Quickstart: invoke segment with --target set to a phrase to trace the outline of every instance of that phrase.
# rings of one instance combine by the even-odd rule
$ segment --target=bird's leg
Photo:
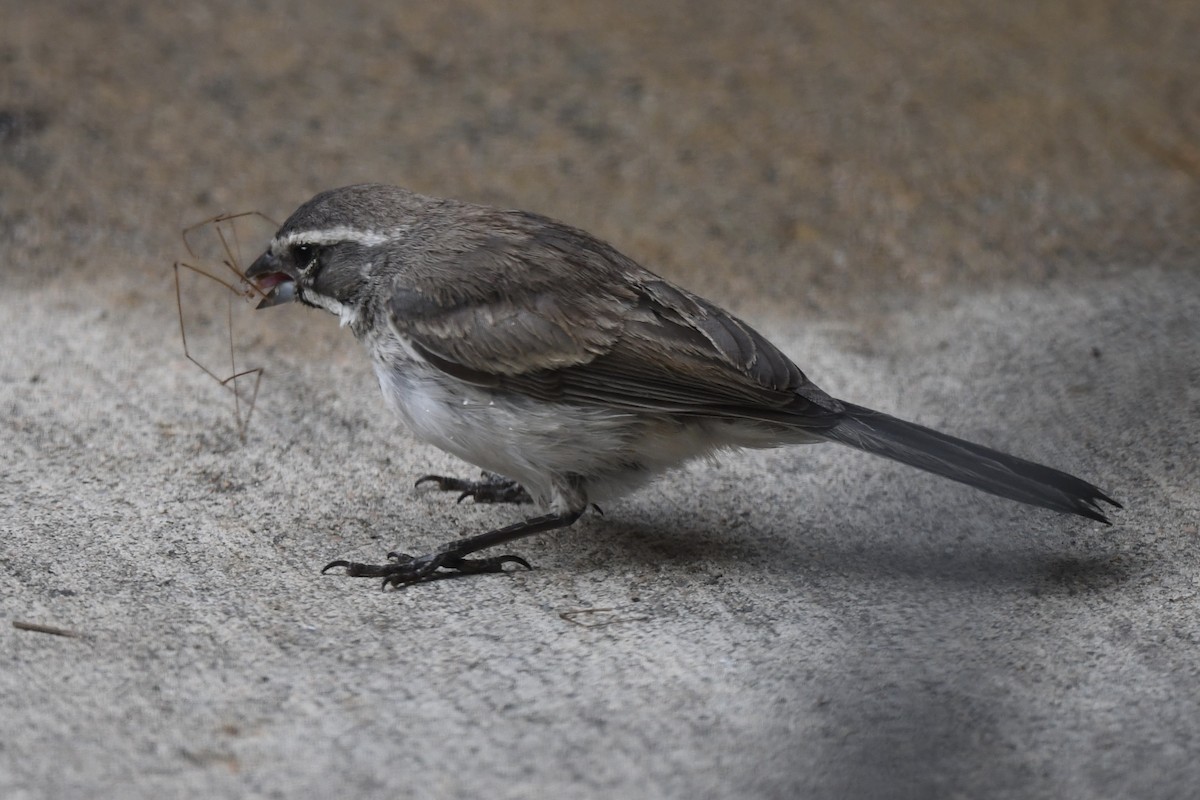
[[[532,503],[532,498],[524,488],[517,482],[495,473],[484,471],[482,480],[472,481],[458,478],[433,475],[426,475],[416,481],[415,487],[427,482],[435,483],[439,491],[456,491],[461,492],[457,502],[461,502],[469,496],[477,503]]]
[[[528,519],[512,525],[448,543],[433,553],[416,557],[403,553],[391,552],[386,555],[390,563],[377,565],[338,560],[329,563],[322,570],[322,574],[333,568],[344,567],[349,577],[382,577],[385,589],[388,585],[396,587],[434,578],[439,568],[458,573],[488,573],[503,572],[505,563],[514,563],[532,570],[529,563],[521,557],[510,554],[486,558],[471,559],[464,557],[477,551],[526,536],[569,526],[583,514],[581,510],[548,514]]]

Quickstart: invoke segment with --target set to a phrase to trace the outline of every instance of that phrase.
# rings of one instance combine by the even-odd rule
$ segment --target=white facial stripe
[[[333,298],[327,297],[305,289],[301,289],[302,296],[307,300],[338,316],[341,328],[353,323],[358,319],[358,310],[342,303]]]
[[[354,242],[367,247],[379,246],[389,241],[390,237],[382,233],[355,229],[344,226],[338,226],[319,230],[295,231],[275,240],[273,249],[279,250],[298,243],[316,245],[327,245],[342,242]]]

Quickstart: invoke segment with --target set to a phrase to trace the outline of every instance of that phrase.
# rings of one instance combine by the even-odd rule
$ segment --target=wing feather
[[[481,386],[507,389],[543,400],[593,403],[621,409],[750,418],[814,427],[833,425],[842,414],[842,405],[812,384],[792,361],[748,325],[714,305],[658,277],[587,234],[542,218],[521,214],[508,221],[504,235],[493,234],[399,275],[389,305],[391,324],[430,363],[453,377]]]

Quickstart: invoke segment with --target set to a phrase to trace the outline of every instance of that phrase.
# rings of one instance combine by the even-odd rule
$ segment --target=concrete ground
[[[0,20],[0,797],[1190,798],[1200,794],[1200,193],[1200,7],[1193,2],[815,4],[670,2],[244,4],[2,3]],[[829,392],[1070,470],[1108,489],[1127,506],[1109,527],[1016,505],[836,447],[742,453],[681,471],[562,532],[520,544],[536,570],[379,591],[376,583],[317,573],[329,558],[375,559],[398,544],[415,551],[516,519],[519,509],[465,505],[411,486],[426,471],[470,475],[472,469],[410,439],[386,413],[361,350],[330,316],[298,308],[233,311],[240,363],[265,368],[255,413],[241,442],[228,394],[182,357],[171,264],[185,254],[178,230],[219,212],[256,209],[280,219],[316,190],[368,179],[547,213],[591,230],[660,272],[733,309],[773,339]],[[190,279],[183,294],[192,344],[215,370],[227,345],[225,297],[217,284]],[[270,233],[247,223],[237,235],[246,257]]]

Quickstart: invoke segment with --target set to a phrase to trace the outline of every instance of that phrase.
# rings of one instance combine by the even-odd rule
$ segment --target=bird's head
[[[340,317],[342,325],[350,325],[360,318],[373,286],[385,269],[394,246],[405,239],[428,199],[398,187],[367,184],[340,188],[320,193],[298,208],[276,233],[265,252],[252,263],[244,275],[266,294],[258,308],[270,307],[294,300],[313,307],[323,308]]]

